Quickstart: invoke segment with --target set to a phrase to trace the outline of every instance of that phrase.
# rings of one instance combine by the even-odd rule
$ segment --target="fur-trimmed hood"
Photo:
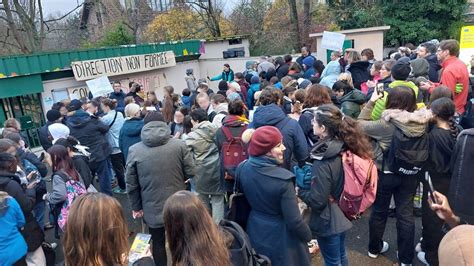
[[[391,123],[398,128],[408,137],[418,137],[423,135],[426,131],[428,123],[433,116],[431,110],[424,108],[411,112],[403,110],[391,109],[383,111],[381,118],[386,121]]]

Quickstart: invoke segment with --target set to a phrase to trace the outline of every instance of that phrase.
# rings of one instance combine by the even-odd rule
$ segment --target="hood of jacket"
[[[423,58],[418,58],[411,61],[410,64],[412,68],[412,72],[411,74],[413,77],[428,76],[429,68],[429,64],[427,60]]]
[[[315,144],[311,151],[311,159],[317,160],[321,160],[330,159],[339,156],[341,152],[343,149],[344,144],[343,142],[339,140],[331,139],[325,138],[327,139],[322,139]]]
[[[124,129],[124,135],[130,137],[135,137],[140,136],[143,126],[143,120],[136,118],[131,118],[133,119],[125,120],[125,121],[122,128]]]
[[[209,121],[204,121],[200,123],[193,127],[192,132],[194,132],[201,137],[207,142],[212,142],[214,141],[214,137],[217,130],[217,128]]]
[[[168,125],[164,122],[158,121],[150,122],[144,126],[141,132],[141,137],[143,144],[149,147],[154,147],[163,145],[167,143],[171,137],[171,130]]]
[[[86,112],[82,110],[77,110],[72,115],[67,118],[66,122],[69,127],[75,128],[79,128],[83,127],[92,119],[89,113]]]
[[[363,104],[365,101],[365,96],[361,91],[357,89],[353,89],[353,90],[340,98],[339,97],[339,102],[342,103],[347,101],[352,102],[359,104]]]
[[[248,161],[253,167],[256,172],[261,175],[279,179],[284,180],[289,180],[295,177],[293,173],[281,167],[279,167],[279,163],[273,158],[264,155],[256,157],[250,156]]]
[[[394,80],[389,84],[389,88],[393,88],[399,86],[403,86],[408,87],[414,90],[416,98],[418,97],[418,94],[419,90],[417,86],[411,81]]]
[[[221,103],[217,105],[213,110],[218,114],[222,112],[228,113],[228,103]]]
[[[262,106],[258,107],[254,114],[253,124],[254,128],[258,128],[262,126],[269,125],[274,126],[284,119],[286,118],[286,116],[281,107],[280,107],[275,104],[269,104],[271,105]]]
[[[427,129],[428,123],[433,116],[431,110],[424,108],[411,112],[403,110],[391,109],[386,110],[382,113],[381,118],[388,122],[390,122],[395,126],[401,130],[406,136],[411,137],[419,137],[426,133]]]
[[[349,72],[352,69],[361,69],[366,71],[368,68],[370,64],[368,61],[356,61],[358,62],[351,63],[349,67]]]
[[[19,178],[13,173],[12,173],[5,171],[0,171],[0,186],[3,187],[7,185],[11,180],[14,180],[18,182],[19,185],[21,183]]]
[[[325,71],[325,75],[339,75],[341,72],[341,67],[338,61],[332,61],[326,66]]]

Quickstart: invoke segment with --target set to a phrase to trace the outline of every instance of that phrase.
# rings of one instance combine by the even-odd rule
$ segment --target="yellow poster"
[[[474,26],[464,26],[466,27],[462,27],[461,31],[460,44],[460,48],[474,48]]]

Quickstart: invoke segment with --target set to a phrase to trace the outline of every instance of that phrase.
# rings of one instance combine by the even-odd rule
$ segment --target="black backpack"
[[[388,150],[384,155],[384,161],[383,165],[387,165],[389,171],[401,176],[414,176],[419,174],[428,158],[429,152],[429,146],[427,134],[425,132],[422,136],[416,137],[407,137],[399,128],[395,127],[390,146]]]
[[[250,240],[248,236],[241,226],[236,223],[232,221],[224,220],[220,220],[219,227],[233,237],[231,245],[228,249],[231,256],[231,261],[232,265],[237,266],[271,266],[271,262],[269,258],[263,255],[257,254],[251,246]]]

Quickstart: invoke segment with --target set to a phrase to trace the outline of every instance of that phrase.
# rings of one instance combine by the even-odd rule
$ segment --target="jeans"
[[[324,237],[317,237],[318,244],[322,255],[324,260],[324,266],[338,266],[340,265],[345,266],[349,266],[348,258],[346,254],[345,245],[345,232],[342,233]]]
[[[36,203],[33,210],[35,218],[39,225],[42,231],[43,230],[44,232],[44,228],[45,222],[44,224],[45,207],[46,205],[45,201],[40,201]]]
[[[151,235],[152,245],[152,253],[154,261],[156,266],[166,266],[167,264],[166,243],[165,230],[164,226],[159,228],[149,228],[149,231]]]
[[[224,217],[224,194],[219,195],[199,194],[198,196],[204,203],[208,209],[209,210],[211,210],[212,217],[216,224],[220,224],[219,223]]]
[[[124,160],[123,155],[122,153],[118,153],[116,154],[111,154],[110,157],[111,162],[113,170],[115,173],[117,180],[120,189],[124,190],[126,189],[125,180],[125,170],[124,166],[125,164]]]
[[[415,222],[413,212],[413,200],[418,184],[418,178],[409,176],[400,176],[392,174],[386,174],[379,171],[378,187],[375,201],[373,205],[371,215],[369,221],[369,252],[373,254],[379,254],[383,246],[383,242],[382,238],[385,230],[390,202],[392,195],[394,196],[396,211],[396,219],[398,255],[400,263],[411,264],[414,256],[414,244]]]
[[[99,162],[91,162],[90,165],[92,171],[97,173],[99,179],[100,191],[101,192],[108,195],[112,196],[112,190],[111,186],[112,174],[111,168],[112,168],[110,161],[110,160],[107,159]]]

